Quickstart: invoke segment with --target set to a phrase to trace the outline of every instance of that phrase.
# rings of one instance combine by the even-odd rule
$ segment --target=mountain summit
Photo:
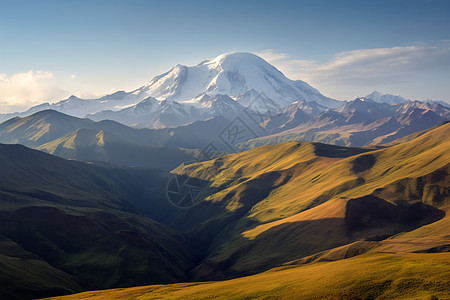
[[[235,52],[221,55],[211,60],[207,60],[195,66],[189,67],[182,65],[177,65],[168,72],[156,77],[148,84],[132,92],[133,94],[150,96],[162,100],[170,99],[174,101],[196,103],[194,99],[203,94],[211,95],[222,94],[227,95],[239,102],[243,102],[247,94],[252,91],[256,94],[263,93],[277,104],[283,107],[293,102],[302,100],[315,101],[322,105],[334,108],[339,102],[326,97],[305,82],[299,80],[295,81],[289,79],[273,66],[257,55],[243,52]]]
[[[398,95],[395,95],[383,93],[376,91],[372,91],[372,93],[371,93],[364,97],[364,98],[373,100],[374,101],[381,103],[387,103],[392,105],[399,104],[403,103],[408,101],[408,100]]]

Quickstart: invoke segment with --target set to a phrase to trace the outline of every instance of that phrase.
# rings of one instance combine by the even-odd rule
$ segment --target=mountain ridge
[[[281,130],[268,126],[266,135],[244,142],[239,145],[241,149],[248,149],[267,144],[275,144],[293,140],[329,143],[345,146],[361,146],[387,143],[415,132],[430,128],[450,118],[450,109],[437,103],[432,104],[418,101],[409,101],[394,105],[379,103],[369,99],[358,98],[348,102],[336,109],[328,109],[314,116],[304,117],[297,121],[297,125],[285,130]],[[291,105],[272,119],[289,119],[288,112]]]

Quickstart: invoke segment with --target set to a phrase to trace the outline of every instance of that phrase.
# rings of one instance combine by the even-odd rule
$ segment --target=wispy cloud
[[[18,73],[9,76],[0,72],[0,113],[26,109],[33,105],[47,101],[65,98],[69,93],[69,92],[53,84],[52,83],[54,77],[53,73],[46,71],[36,71],[30,70],[26,72]]]
[[[347,88],[355,87],[355,92],[362,87],[370,87],[403,82],[420,73],[434,69],[450,66],[450,44],[447,40],[431,45],[417,45],[402,47],[367,49],[355,50],[337,53],[331,57],[328,61],[322,62],[311,60],[300,60],[274,50],[267,50],[256,53],[280,69],[287,76],[293,79],[300,79],[331,91],[337,91],[343,84]]]

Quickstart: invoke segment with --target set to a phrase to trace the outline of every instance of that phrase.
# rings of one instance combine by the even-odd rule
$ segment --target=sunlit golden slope
[[[174,223],[176,227],[187,232],[197,242],[198,247],[208,253],[208,257],[194,270],[193,275],[199,279],[213,278],[222,279],[263,271],[291,260],[297,259],[362,239],[377,240],[400,238],[403,232],[420,232],[425,230],[437,232],[430,245],[450,243],[448,235],[449,187],[450,137],[450,124],[445,124],[404,143],[386,148],[347,148],[321,144],[292,142],[274,146],[265,146],[241,153],[225,156],[214,160],[186,166],[175,171],[210,182],[209,187],[203,191],[207,197],[203,203],[182,213]]]
[[[90,292],[63,297],[57,297],[52,299],[137,299],[141,300],[152,299],[376,299],[449,299],[450,287],[450,253],[428,254],[404,254],[400,255],[383,253],[371,253],[344,260],[300,266],[290,266],[278,268],[260,274],[225,281],[171,284]]]

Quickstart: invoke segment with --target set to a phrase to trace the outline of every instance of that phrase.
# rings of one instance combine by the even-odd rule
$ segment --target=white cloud
[[[450,66],[450,42],[443,41],[432,45],[418,45],[402,47],[367,49],[347,51],[333,55],[329,61],[323,62],[311,60],[299,60],[274,50],[267,50],[256,53],[277,67],[287,76],[293,79],[300,79],[312,84],[332,97],[339,97],[338,93],[347,98],[349,93],[345,94],[344,89],[348,91],[353,89],[352,96],[364,89],[403,83],[410,80],[417,75],[431,70]]]
[[[0,73],[0,113],[4,113],[26,109],[33,105],[41,103],[45,101],[60,99],[67,97],[70,93],[58,87],[52,83],[54,77],[53,73],[45,71],[36,71],[30,70],[26,72],[17,73],[10,76]]]

